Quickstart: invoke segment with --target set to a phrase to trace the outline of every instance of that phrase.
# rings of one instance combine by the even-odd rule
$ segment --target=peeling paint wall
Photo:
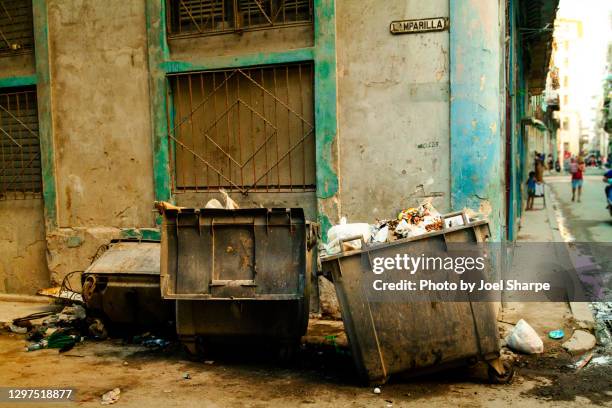
[[[43,216],[43,204],[42,199],[30,199],[26,200],[12,200],[0,201],[0,293],[35,294],[38,289],[49,285],[49,272],[47,268],[46,255],[45,228]]]
[[[487,215],[491,225],[492,238],[497,241],[502,239],[505,208],[504,166],[502,160],[504,156],[504,139],[502,135],[502,115],[505,109],[503,101],[503,77],[504,55],[502,23],[499,18],[505,14],[504,6],[496,1],[464,0],[450,0],[451,26],[450,30],[451,52],[451,167],[452,205],[454,209],[470,208]]]
[[[393,217],[397,211],[429,199],[442,211],[448,211],[450,204],[449,175],[449,31],[416,34],[390,35],[389,22],[396,20],[449,16],[448,0],[436,0],[425,2],[417,0],[394,0],[385,2],[384,7],[375,0],[354,1],[340,0],[336,2],[338,114],[341,213],[353,221],[371,221],[377,218]]]
[[[53,135],[58,229],[48,234],[49,260],[53,280],[57,281],[66,273],[84,268],[99,246],[111,239],[120,236],[119,228],[154,227],[151,128],[149,108],[148,71],[144,1],[49,0],[48,7],[49,62],[51,77]]]
[[[151,174],[152,170],[148,97],[148,73],[146,53],[144,1],[55,0],[49,2],[48,12],[55,151],[59,227],[88,227],[105,226],[124,227],[145,226],[152,223],[151,203],[153,199]]]
[[[0,293],[35,294],[38,289],[49,284],[49,274],[46,258],[45,227],[43,212],[43,199],[14,200],[10,198],[6,200],[0,201]],[[0,57],[0,86],[5,87],[31,85],[31,80],[36,72],[33,53],[22,53]]]

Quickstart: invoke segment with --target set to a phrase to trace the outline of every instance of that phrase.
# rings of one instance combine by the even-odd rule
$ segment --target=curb
[[[12,294],[6,293],[0,293],[0,301],[9,302],[15,302],[34,303],[49,304],[54,303],[53,299],[45,297],[33,295]]]
[[[568,254],[572,253],[575,250],[565,241],[561,235],[554,208],[558,206],[558,203],[555,196],[549,192],[549,184],[545,189],[546,202],[550,204],[546,208],[549,223],[551,227],[553,236],[553,242],[564,242]],[[588,302],[573,302],[569,301],[569,307],[573,317],[577,324],[582,328],[593,330],[596,324],[593,314],[588,306]],[[572,259],[571,254],[569,259]]]

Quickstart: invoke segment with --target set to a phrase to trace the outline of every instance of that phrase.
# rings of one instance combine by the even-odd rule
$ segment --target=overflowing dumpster
[[[484,221],[471,221],[463,214],[462,221],[450,227],[447,221],[442,230],[383,244],[367,245],[363,243],[360,249],[354,249],[322,258],[322,270],[334,283],[344,323],[356,368],[363,379],[371,384],[380,384],[386,382],[390,375],[398,373],[416,374],[429,372],[447,367],[486,361],[489,365],[490,380],[497,382],[505,382],[512,378],[512,368],[499,361],[500,348],[494,303],[466,301],[452,302],[448,301],[413,299],[408,292],[401,302],[383,298],[372,299],[366,289],[368,276],[372,274],[371,260],[377,257],[390,257],[407,254],[413,255],[438,250],[442,253],[450,242],[477,243],[487,241],[489,234],[488,222]],[[457,214],[450,214],[448,218],[457,218]],[[350,237],[345,240],[353,240],[361,237]]]
[[[315,226],[306,221],[302,208],[255,208],[251,209],[183,208],[170,207],[163,210],[161,262],[161,290],[162,298],[176,300],[176,328],[178,336],[190,352],[199,354],[203,339],[265,339],[289,350],[295,348],[307,328],[311,269],[311,251],[316,242]]]

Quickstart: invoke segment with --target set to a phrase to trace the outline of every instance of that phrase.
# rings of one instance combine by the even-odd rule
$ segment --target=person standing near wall
[[[544,170],[544,154],[539,154],[536,150],[535,154],[534,167],[536,180],[539,184],[543,182]]]
[[[581,159],[576,163],[576,159],[572,159],[572,163],[576,165],[574,166],[570,165],[570,170],[572,177],[571,181],[572,187],[572,202],[574,202],[576,197],[576,191],[577,193],[577,201],[581,203],[581,194],[583,183],[583,173],[585,169],[585,165],[583,160]]]
[[[533,210],[533,205],[536,193],[536,175],[534,171],[530,171],[528,179],[526,183],[528,195],[526,206],[526,211]]]

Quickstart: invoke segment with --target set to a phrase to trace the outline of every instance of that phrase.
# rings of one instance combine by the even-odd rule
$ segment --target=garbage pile
[[[368,245],[390,242],[400,239],[415,237],[454,226],[463,225],[464,221],[462,215],[446,217],[436,210],[431,203],[427,202],[418,206],[401,210],[395,219],[377,220],[374,224],[360,223],[347,223],[346,218],[342,218],[340,224],[333,226],[328,232],[328,243],[323,245],[320,252],[323,256],[335,254],[345,250],[361,249],[362,242]]]
[[[107,334],[101,321],[95,318],[88,318],[84,307],[79,304],[73,304],[64,307],[60,312],[49,311],[36,313],[13,320],[7,327],[9,331],[20,334],[24,334],[28,344],[25,350],[32,351],[48,348],[55,348],[62,352],[68,351],[86,337],[99,338],[106,338]]]

